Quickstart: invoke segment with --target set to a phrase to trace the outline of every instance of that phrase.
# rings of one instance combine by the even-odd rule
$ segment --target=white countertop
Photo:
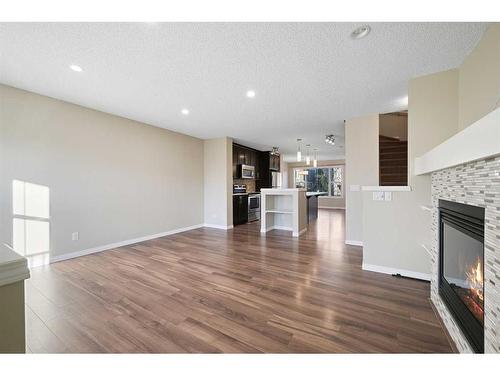
[[[423,155],[415,159],[415,175],[421,175],[463,164],[495,156],[500,154],[500,108],[497,108],[479,120]]]
[[[286,192],[284,193],[291,192],[306,191],[306,189],[304,188],[263,188],[262,190],[261,188],[261,193],[264,192],[266,193],[271,192]]]
[[[30,277],[30,273],[28,267],[26,258],[19,255],[5,245],[3,243],[0,247],[0,286],[14,283],[20,281],[24,280]]]
[[[308,197],[315,196],[319,196],[328,195],[328,192],[306,192],[306,196]]]

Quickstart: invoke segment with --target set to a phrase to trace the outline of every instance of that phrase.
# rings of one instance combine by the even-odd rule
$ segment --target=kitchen
[[[296,222],[307,223],[317,218],[318,208],[318,197],[327,194],[326,192],[308,192],[303,188],[296,188],[290,189],[286,188],[287,182],[283,183],[281,157],[277,147],[273,147],[272,151],[261,151],[233,142],[232,151],[233,185],[233,225],[240,225],[261,220],[263,213],[263,205],[261,201],[263,194],[269,194],[276,195],[278,189],[287,195],[293,190],[298,190],[299,196],[303,196],[305,210],[287,213],[294,216],[299,215],[305,216]],[[270,214],[278,214],[274,212],[266,212]],[[293,231],[295,236],[299,231]],[[271,230],[267,228],[262,231]]]
[[[280,155],[276,147],[271,151],[261,151],[235,143],[233,143],[232,165],[233,169],[233,225],[238,225],[260,220],[261,215],[260,190],[264,188],[281,188],[282,178],[280,170]]]

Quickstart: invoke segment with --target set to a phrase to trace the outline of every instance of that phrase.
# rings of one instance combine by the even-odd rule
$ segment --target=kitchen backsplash
[[[244,183],[247,187],[247,192],[255,192],[256,190],[255,180],[249,179],[233,179],[233,184],[243,185]]]

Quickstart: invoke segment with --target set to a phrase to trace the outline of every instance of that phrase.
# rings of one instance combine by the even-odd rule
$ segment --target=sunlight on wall
[[[38,265],[49,263],[50,238],[50,189],[46,186],[34,184],[17,180],[13,180],[13,194],[12,198],[13,204],[13,249],[19,254],[28,258],[29,265],[32,267]]]

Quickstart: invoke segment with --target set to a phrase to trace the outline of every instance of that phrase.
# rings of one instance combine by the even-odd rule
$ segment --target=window
[[[13,180],[12,186],[13,190],[13,249],[19,254],[28,258],[30,265],[33,265],[33,260],[37,258],[36,263],[47,263],[50,245],[49,202],[49,188],[45,186],[30,183],[17,180]]]
[[[343,196],[343,166],[328,166],[330,167],[310,168],[298,168],[294,169],[294,173],[295,187],[304,188],[311,192],[327,192],[329,196],[340,198]]]

